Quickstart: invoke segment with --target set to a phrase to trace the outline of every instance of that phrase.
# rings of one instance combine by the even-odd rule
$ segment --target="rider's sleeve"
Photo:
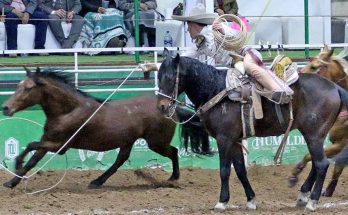
[[[192,49],[184,51],[181,55],[182,56],[193,58],[197,58],[199,56],[197,48],[192,48]]]

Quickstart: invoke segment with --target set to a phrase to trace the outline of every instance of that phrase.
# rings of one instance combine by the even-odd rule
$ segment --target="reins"
[[[178,104],[180,104],[191,109],[195,109],[192,106],[180,101],[176,98],[178,98],[179,78],[180,71],[179,67],[180,67],[178,64],[176,72],[177,70],[175,85],[172,96],[169,96],[158,91],[157,90],[156,94],[164,97],[170,99],[170,102],[168,106],[169,110],[170,110],[168,115],[165,116],[165,117],[170,119],[174,122],[181,125],[184,124],[185,124],[195,117],[198,113],[198,111],[195,111],[193,115],[190,118],[183,122],[180,122],[174,119],[173,116],[174,116],[177,105]]]

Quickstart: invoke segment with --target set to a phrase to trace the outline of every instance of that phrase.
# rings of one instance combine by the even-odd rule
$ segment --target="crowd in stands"
[[[5,25],[7,40],[7,50],[17,50],[17,32],[18,24],[34,24],[36,30],[35,34],[34,49],[45,49],[47,27],[49,26],[53,34],[63,49],[72,48],[79,41],[84,48],[124,47],[131,36],[134,36],[134,0],[0,0],[0,8],[6,17],[5,21]],[[157,3],[156,0],[139,0],[140,34],[140,44],[144,46],[144,34],[146,31],[149,47],[155,46],[155,31],[154,22],[156,14]],[[65,35],[61,24],[62,22],[71,23],[71,29],[68,36]],[[16,57],[16,54],[10,54],[10,57]],[[40,55],[47,55],[46,53]]]

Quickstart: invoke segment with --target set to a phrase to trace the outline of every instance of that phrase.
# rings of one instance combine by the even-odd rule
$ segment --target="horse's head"
[[[317,57],[311,59],[309,63],[300,71],[303,73],[317,73],[317,74],[326,78],[334,82],[339,84],[347,75],[344,70],[347,65],[347,62],[341,57],[337,56],[333,56],[334,49],[329,49],[326,45],[323,50],[324,51],[321,51]]]
[[[334,71],[336,65],[332,60],[332,56],[334,51],[333,49],[329,49],[326,45],[323,50],[324,51],[321,51],[317,57],[311,58],[309,63],[304,67],[302,68],[301,72],[304,73],[316,73],[327,78],[329,78],[330,75],[328,71]]]
[[[40,100],[42,96],[42,92],[41,87],[43,84],[39,77],[40,73],[40,69],[38,67],[36,71],[37,72],[31,72],[28,68],[24,68],[26,71],[26,77],[19,83],[15,92],[2,106],[4,115],[11,116],[15,113],[26,108],[39,103]]]
[[[158,75],[159,82],[159,86],[158,99],[157,106],[163,114],[167,114],[172,109],[174,105],[178,95],[183,91],[181,85],[179,84],[181,75],[180,74],[184,72],[180,70],[180,55],[178,54],[173,58],[168,55],[161,65]]]

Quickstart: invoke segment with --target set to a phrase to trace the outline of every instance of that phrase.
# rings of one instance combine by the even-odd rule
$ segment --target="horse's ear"
[[[31,73],[31,77],[36,84],[38,85],[42,85],[45,83],[40,79],[41,69],[38,67],[36,67],[35,75],[34,73]]]
[[[329,52],[330,50],[327,44],[325,44],[323,50],[323,52]]]
[[[23,67],[26,72],[26,74],[28,77],[32,77],[32,73],[30,69],[29,69],[25,66]]]
[[[173,60],[174,64],[177,64],[175,65],[179,64],[180,60],[180,56],[177,52],[177,54]]]
[[[166,57],[170,56],[170,53],[168,49],[166,48],[164,48],[163,55],[164,58],[168,58]]]
[[[333,55],[334,51],[333,47],[332,49],[329,50],[329,55],[328,56],[329,58]]]

